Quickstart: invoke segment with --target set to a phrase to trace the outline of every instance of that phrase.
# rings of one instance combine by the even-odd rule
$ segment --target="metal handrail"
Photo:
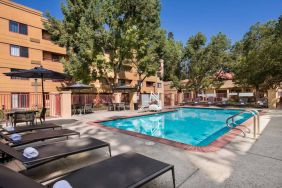
[[[245,137],[245,132],[242,130],[233,126],[233,125],[231,126],[229,123],[230,118],[232,120],[232,124],[233,124],[235,124],[234,119],[236,117],[246,112],[247,112],[251,113],[254,117],[254,138],[256,138],[257,132],[259,135],[260,131],[260,127],[259,112],[254,110],[245,110],[239,113],[229,117],[226,119],[226,123],[227,127],[231,128],[232,129],[237,129],[243,132]]]

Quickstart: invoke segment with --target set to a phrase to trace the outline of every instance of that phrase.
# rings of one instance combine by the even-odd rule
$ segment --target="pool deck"
[[[184,150],[179,148],[155,142],[109,130],[89,124],[89,122],[124,116],[133,116],[140,113],[130,111],[112,112],[108,112],[102,111],[87,115],[75,116],[69,119],[54,119],[49,121],[59,124],[64,124],[64,127],[78,131],[84,136],[90,136],[107,141],[112,145],[112,154],[115,155],[129,151],[134,151],[148,156],[175,165],[176,181],[177,187],[183,188],[190,187],[282,187],[282,111],[277,110],[275,111],[269,111],[265,114],[261,116],[261,126],[264,130],[257,140],[252,139],[252,134],[247,135],[247,137],[237,136],[228,144],[219,150],[212,152],[196,152]],[[65,158],[42,166],[31,170],[27,174],[35,179],[42,181],[47,179],[53,176],[73,170],[107,158],[109,157],[106,149],[101,149]],[[167,173],[143,187],[150,187],[165,188],[172,187],[171,173]]]

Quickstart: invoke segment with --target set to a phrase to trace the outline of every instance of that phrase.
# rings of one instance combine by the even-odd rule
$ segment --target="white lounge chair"
[[[156,111],[161,111],[162,109],[161,105],[154,104],[150,104],[152,105],[149,105],[149,111],[153,111],[158,112]]]

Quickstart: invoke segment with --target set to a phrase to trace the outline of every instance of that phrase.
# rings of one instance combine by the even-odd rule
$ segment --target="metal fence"
[[[9,111],[15,109],[21,109],[25,110],[32,109],[42,109],[43,106],[42,93],[13,93],[4,92],[0,93],[0,106],[1,110],[5,111]],[[47,109],[47,115],[50,116],[60,116],[61,114],[61,94],[52,94],[46,93],[45,95],[44,93],[46,107]]]
[[[89,93],[72,93],[71,98],[72,105],[74,105],[81,104],[79,105],[91,104],[95,110],[102,110],[106,108],[107,108],[108,104],[112,102],[113,96],[112,94],[107,94]]]

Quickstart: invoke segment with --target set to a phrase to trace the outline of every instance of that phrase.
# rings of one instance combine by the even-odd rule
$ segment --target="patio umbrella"
[[[41,66],[40,67],[36,67],[32,69],[26,70],[20,70],[7,73],[4,73],[4,75],[9,76],[25,78],[35,78],[33,79],[41,78],[42,84],[42,92],[43,108],[45,108],[45,104],[44,89],[44,79],[59,79],[63,80],[67,78],[67,75],[65,74],[50,70],[46,69]]]
[[[75,83],[75,84],[65,87],[66,89],[77,90],[79,91],[79,104],[81,102],[80,99],[80,90],[85,89],[89,89],[93,87],[85,84],[79,83]]]

